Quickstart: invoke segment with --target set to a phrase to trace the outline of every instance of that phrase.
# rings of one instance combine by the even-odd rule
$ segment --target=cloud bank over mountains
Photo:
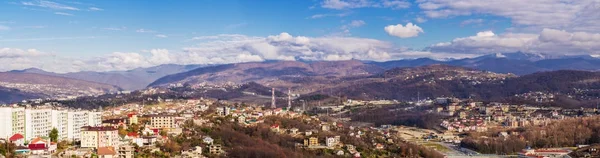
[[[286,32],[265,37],[258,37],[235,34],[225,34],[210,36],[198,36],[189,40],[197,44],[177,50],[155,49],[139,52],[114,52],[104,56],[95,57],[90,59],[81,59],[66,57],[33,49],[0,48],[0,62],[9,63],[0,69],[2,71],[35,67],[54,72],[103,71],[127,70],[142,67],[149,67],[164,64],[218,64],[261,61],[270,60],[349,60],[354,59],[380,61],[426,57],[437,59],[476,57],[480,55],[496,53],[517,52],[541,53],[555,55],[595,55],[600,54],[600,33],[572,32],[553,29],[543,29],[539,34],[526,33],[512,33],[496,34],[491,31],[483,31],[472,36],[457,38],[450,41],[434,44],[422,50],[414,50],[385,41],[374,39],[351,37],[316,37],[294,36]]]

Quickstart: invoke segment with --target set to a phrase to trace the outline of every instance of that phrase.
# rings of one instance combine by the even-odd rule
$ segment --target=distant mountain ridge
[[[202,65],[184,65],[167,64],[146,68],[138,68],[130,70],[124,71],[95,72],[91,71],[87,71],[68,73],[57,73],[49,72],[39,69],[33,68],[22,70],[14,70],[9,72],[20,73],[31,73],[63,77],[81,80],[108,84],[113,85],[120,87],[125,90],[136,90],[145,88],[149,84],[159,78],[168,75],[187,71],[204,66]]]
[[[521,52],[514,53],[501,53],[485,55],[477,57],[444,61],[435,60],[427,58],[411,59],[389,61],[383,62],[366,62],[387,69],[398,67],[412,67],[436,64],[442,64],[473,68],[500,73],[511,73],[519,75],[524,75],[544,71],[567,70],[576,70],[595,71],[600,70],[600,59],[588,55],[576,56],[554,56],[542,54],[525,53]]]
[[[0,75],[0,87],[19,90],[17,91],[8,91],[5,93],[15,92],[9,95],[15,95],[28,96],[25,94],[36,94],[35,96],[46,98],[65,98],[77,96],[82,96],[97,95],[116,92],[121,90],[119,87],[101,83],[86,81],[63,77],[40,74],[19,72],[2,72]]]

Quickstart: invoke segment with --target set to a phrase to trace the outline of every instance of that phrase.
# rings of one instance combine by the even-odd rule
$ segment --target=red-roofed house
[[[32,154],[43,154],[52,153],[56,150],[56,146],[55,144],[52,146],[49,141],[43,139],[38,137],[38,138],[33,139],[28,145],[28,147]]]
[[[23,135],[16,133],[18,134],[15,134],[9,138],[9,141],[13,143],[18,146],[23,146],[24,144],[24,137]]]

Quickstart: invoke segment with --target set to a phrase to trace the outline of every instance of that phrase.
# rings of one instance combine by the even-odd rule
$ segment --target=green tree
[[[120,137],[125,137],[128,133],[127,128],[126,130],[123,126],[119,126],[118,129],[118,133]]]
[[[50,131],[49,136],[52,142],[57,142],[58,138],[58,130],[55,128],[54,128]]]

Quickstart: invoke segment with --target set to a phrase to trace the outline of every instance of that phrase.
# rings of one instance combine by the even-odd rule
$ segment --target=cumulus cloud
[[[459,53],[478,54],[500,53],[521,51],[524,52],[539,53],[559,55],[573,55],[596,54],[600,53],[600,34],[584,32],[569,32],[564,30],[550,29],[543,29],[539,34],[521,33],[507,33],[498,35],[490,31],[479,32],[474,36],[465,37],[461,38],[457,38],[449,42],[438,43],[433,45],[428,48],[430,51],[437,52]]]
[[[402,38],[406,38],[415,37],[419,35],[419,33],[423,33],[424,32],[423,29],[418,26],[411,23],[407,23],[404,27],[402,24],[393,25],[389,25],[384,28],[384,29],[389,35],[398,37]]]
[[[584,31],[591,31],[600,28],[600,15],[596,14],[600,6],[600,2],[593,0],[579,0],[575,1],[553,0],[530,0],[526,1],[516,0],[488,0],[484,1],[476,0],[420,0],[418,5],[422,9],[424,14],[431,18],[441,18],[477,14],[487,14],[505,17],[511,19],[513,24],[520,26],[533,27],[541,29],[545,28],[564,29]]]
[[[280,34],[264,37],[252,37],[241,35],[224,35],[195,37],[194,40],[203,40],[203,42],[196,46],[183,49],[190,54],[201,54],[208,58],[215,57],[219,57],[233,61],[238,60],[242,60],[238,57],[246,57],[242,59],[247,59],[252,55],[252,60],[294,60],[298,59],[311,60],[339,60],[352,59],[375,60],[388,60],[391,56],[387,51],[393,48],[393,45],[387,42],[372,39],[348,37],[315,37],[295,36],[284,32]],[[243,56],[239,56],[239,54],[247,54]]]
[[[402,9],[409,8],[411,4],[409,2],[402,0],[384,0],[380,1],[366,0],[324,0],[321,4],[321,8],[336,9],[340,10],[343,9],[364,8],[370,7],[377,8],[383,8]]]
[[[19,69],[36,68],[59,73],[83,71],[122,71],[142,67],[149,67],[164,64],[220,64],[274,60],[348,60],[352,59],[382,61],[411,58],[428,57],[439,59],[445,59],[449,56],[453,58],[460,58],[475,54],[460,55],[442,52],[407,50],[409,49],[396,47],[391,43],[374,39],[351,37],[315,37],[297,36],[284,32],[279,34],[264,37],[250,36],[235,34],[225,34],[209,36],[198,36],[187,41],[195,44],[175,52],[165,49],[154,49],[138,52],[114,52],[104,55],[91,58],[75,58],[53,53],[48,53],[32,49],[24,49],[4,48],[0,49],[0,62],[5,63],[5,66],[0,67],[0,71],[5,71]],[[580,41],[591,40],[598,37],[579,36],[574,34],[569,37]],[[549,32],[545,37],[547,41],[555,39],[562,34]],[[481,34],[478,36],[498,36],[490,32]]]

